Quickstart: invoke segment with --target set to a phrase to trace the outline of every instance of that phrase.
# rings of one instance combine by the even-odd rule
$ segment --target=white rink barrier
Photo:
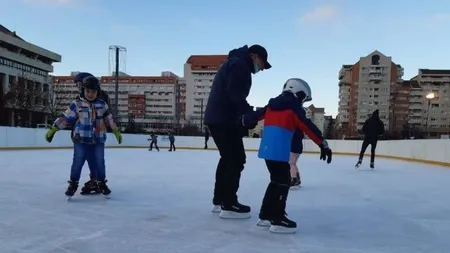
[[[446,166],[450,167],[450,140],[444,139],[434,139],[432,140],[405,140],[379,141],[377,147],[377,157],[391,158],[424,163]],[[51,144],[45,141],[46,129],[41,129],[10,127],[0,127],[0,150],[22,150],[45,149],[69,149],[73,147],[70,136],[70,131],[66,130],[58,131]],[[107,142],[107,147],[112,148],[148,148],[149,144],[149,135],[135,134],[123,134],[123,141],[120,146],[113,135],[109,132]],[[356,155],[359,153],[362,141],[346,140],[327,140],[334,154],[347,155]],[[178,149],[203,149],[205,139],[200,137],[175,136],[175,144]],[[244,138],[244,144],[247,151],[257,151],[260,141],[258,138]],[[319,148],[310,140],[304,140],[304,149],[305,153],[319,153]],[[166,136],[159,136],[157,145],[163,148],[167,148],[169,143]],[[217,149],[211,137],[208,143],[208,149]],[[366,150],[366,155],[370,155],[370,147]]]

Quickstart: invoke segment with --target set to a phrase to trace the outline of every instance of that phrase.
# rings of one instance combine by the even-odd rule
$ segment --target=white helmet
[[[312,100],[311,89],[308,83],[305,81],[299,78],[291,78],[286,81],[286,82],[283,87],[283,92],[289,92],[293,94],[298,98],[299,93],[302,92],[305,94],[305,98],[301,101],[303,102],[307,102]]]

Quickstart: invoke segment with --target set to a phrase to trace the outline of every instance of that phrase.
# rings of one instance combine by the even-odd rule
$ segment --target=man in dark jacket
[[[364,134],[364,138],[360,153],[358,162],[354,167],[358,169],[362,162],[364,154],[370,143],[371,146],[371,151],[370,168],[374,170],[374,164],[375,154],[378,138],[378,136],[383,134],[385,130],[384,123],[380,120],[379,115],[379,111],[378,109],[373,112],[371,117],[365,121],[362,130]]]
[[[174,136],[173,132],[169,132],[168,136],[170,144],[169,152],[170,151],[176,151],[176,148],[174,144],[175,140],[175,136]]]
[[[206,126],[204,129],[204,133],[205,143],[204,148],[205,150],[208,149],[208,143],[210,134],[208,129]]]
[[[101,192],[99,188],[98,187],[95,177],[95,171],[94,164],[89,164],[88,162],[88,164],[90,171],[90,180],[86,182],[82,188],[80,193],[84,195],[85,194],[98,194]],[[76,99],[79,99],[85,95],[82,92],[83,79],[87,77],[94,76],[90,73],[86,72],[79,72],[74,78],[74,82],[77,86],[79,90],[79,94]],[[109,97],[106,92],[105,93],[102,89],[97,96],[106,102],[108,106],[110,105],[110,101]],[[108,132],[112,132],[112,130],[108,125]],[[72,127],[72,133],[74,129]]]
[[[216,145],[219,150],[221,158],[218,163],[216,172],[213,202],[213,212],[221,212],[220,218],[249,218],[251,209],[249,206],[240,204],[236,194],[238,190],[241,173],[246,162],[246,158],[243,140],[244,133],[256,126],[250,126],[244,127],[241,121],[241,116],[253,111],[253,107],[249,105],[246,99],[249,94],[252,83],[252,74],[256,74],[260,71],[270,69],[271,67],[267,60],[268,54],[265,48],[259,45],[254,45],[250,47],[246,46],[230,51],[227,59],[222,65],[215,76],[207,104],[205,114],[204,120]]]

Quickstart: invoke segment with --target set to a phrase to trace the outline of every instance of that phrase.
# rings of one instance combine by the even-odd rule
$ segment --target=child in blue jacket
[[[82,92],[84,96],[79,98],[69,106],[69,107],[59,118],[55,120],[53,127],[48,131],[45,137],[48,142],[52,141],[54,135],[57,131],[74,125],[72,133],[72,138],[74,145],[73,161],[70,176],[69,185],[65,193],[68,199],[74,195],[78,188],[82,168],[86,160],[95,168],[97,184],[102,194],[108,197],[111,191],[107,185],[104,154],[106,138],[107,126],[111,128],[119,144],[122,142],[122,137],[114,121],[105,101],[99,98],[98,95],[100,88],[100,82],[95,76],[90,76],[83,79],[83,85]]]
[[[258,113],[252,113],[244,115],[242,121],[244,126],[249,125],[254,125],[258,120],[265,119],[263,133],[259,149],[258,157],[264,159],[270,174],[271,181],[268,186],[263,200],[259,215],[258,226],[270,226],[270,231],[276,233],[295,233],[297,224],[286,217],[286,202],[291,182],[290,166],[289,162],[291,147],[291,142],[293,137],[294,131],[298,128],[320,147],[321,152],[320,159],[325,160],[330,163],[332,159],[332,152],[327,143],[324,139],[320,130],[306,117],[306,113],[302,106],[303,102],[311,99],[311,90],[308,83],[298,78],[290,78],[284,85],[282,94],[277,97],[270,100],[263,115],[258,115]]]

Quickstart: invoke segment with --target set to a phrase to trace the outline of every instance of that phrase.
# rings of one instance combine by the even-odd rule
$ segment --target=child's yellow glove
[[[122,137],[120,131],[118,129],[114,129],[116,130],[113,130],[113,135],[114,133],[115,137],[119,144],[123,143],[122,142]]]
[[[59,130],[58,129],[56,126],[52,126],[52,128],[50,128],[47,132],[45,136],[47,142],[51,143],[55,133]]]

